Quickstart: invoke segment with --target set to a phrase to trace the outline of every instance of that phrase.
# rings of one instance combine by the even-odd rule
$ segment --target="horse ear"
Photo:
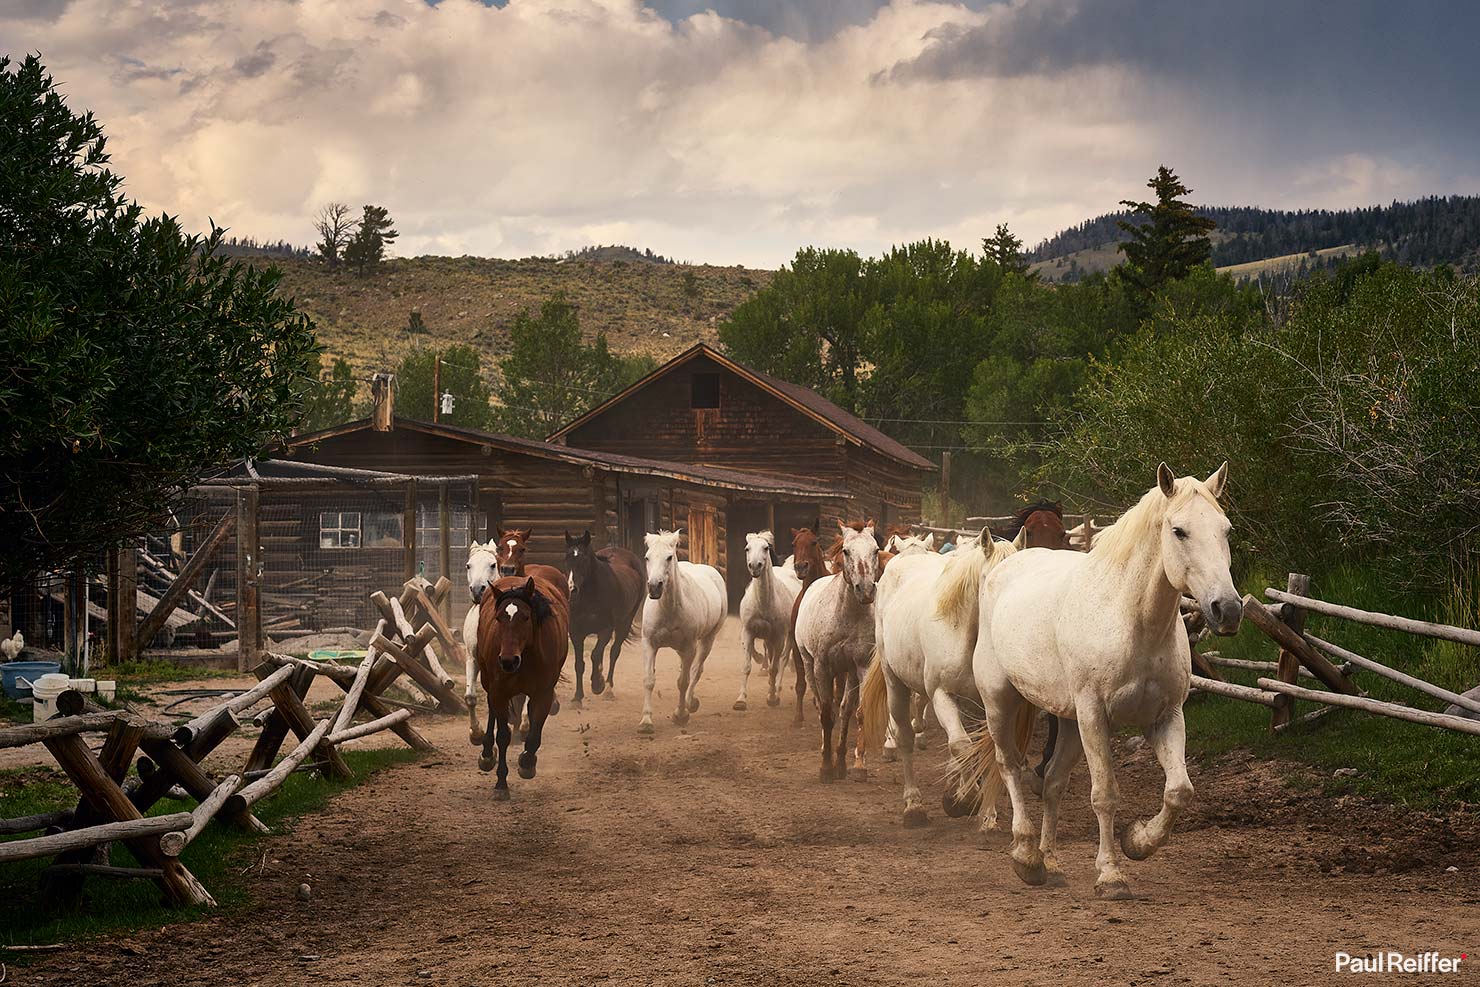
[[[574,540],[571,535],[567,528],[564,532],[565,543],[568,547],[574,544]]]
[[[841,518],[837,522],[840,535],[845,536],[849,530],[848,526]]]
[[[535,582],[533,577],[529,577],[524,585],[519,591],[521,595],[527,599],[532,599],[537,592]]]
[[[1027,541],[1028,529],[1026,525],[1023,525],[1014,539],[1012,543],[1015,549],[1020,550],[1027,548]]]
[[[552,612],[550,603],[543,593],[533,589],[528,600],[536,623],[541,623],[551,618]]]
[[[592,539],[592,534],[590,530],[586,528],[581,539],[581,543],[585,546],[590,546]]]
[[[1226,486],[1228,463],[1226,459],[1219,468],[1206,479],[1205,483],[1209,491],[1215,499],[1220,498]]]
[[[1172,471],[1165,462],[1159,464],[1157,471],[1157,481],[1161,490],[1166,497],[1172,498],[1175,488],[1175,477]]]

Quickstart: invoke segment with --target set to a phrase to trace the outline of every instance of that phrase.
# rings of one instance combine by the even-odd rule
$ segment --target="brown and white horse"
[[[830,572],[822,550],[817,532],[809,528],[792,529],[793,545],[792,567],[802,586],[792,606],[785,650],[791,654],[796,676],[795,690],[796,704],[793,726],[801,726],[804,720],[803,702],[807,686],[805,667],[801,656],[795,645],[795,634],[797,614],[808,588]]]
[[[517,696],[528,696],[529,722],[517,768],[521,778],[533,779],[544,725],[556,702],[554,693],[567,657],[569,629],[569,604],[563,579],[552,581],[540,575],[502,577],[487,588],[480,603],[476,655],[483,686],[487,694],[489,719],[478,767],[484,771],[494,770],[493,748],[496,742],[498,750],[495,800],[508,800],[507,749],[511,736],[511,701]]]

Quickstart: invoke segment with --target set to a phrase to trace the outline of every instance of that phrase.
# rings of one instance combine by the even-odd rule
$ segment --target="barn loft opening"
[[[716,409],[720,407],[720,375],[716,373],[694,373],[691,377],[691,409]]]

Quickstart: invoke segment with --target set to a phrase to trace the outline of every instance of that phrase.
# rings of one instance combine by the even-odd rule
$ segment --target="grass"
[[[83,907],[64,913],[46,911],[40,893],[40,875],[49,858],[12,863],[0,871],[0,938],[8,945],[73,942],[101,935],[151,928],[199,917],[209,910],[168,908],[152,881],[88,878]],[[240,908],[248,902],[253,878],[247,873],[259,860],[264,837],[212,824],[194,841],[180,858],[225,909]],[[254,809],[259,818],[277,833],[291,830],[294,821],[380,770],[416,759],[416,752],[402,749],[343,752],[356,777],[343,782],[307,773],[293,773],[277,792]],[[7,818],[74,806],[78,795],[60,770],[29,768],[0,772],[0,814]],[[158,815],[190,810],[194,803],[163,799],[149,814]],[[120,866],[138,866],[125,846],[114,843],[110,862]],[[19,839],[34,833],[0,839]]]
[[[1325,788],[1332,792],[1350,791],[1399,805],[1425,809],[1452,807],[1458,803],[1480,804],[1480,738],[1356,711],[1334,711],[1313,724],[1270,735],[1268,708],[1207,695],[1192,699],[1186,707],[1189,749],[1212,755],[1243,748],[1259,756],[1302,761],[1326,776]],[[1310,614],[1307,631],[1371,659],[1459,693],[1480,682],[1480,653],[1475,649]],[[1357,567],[1343,567],[1312,583],[1312,596],[1364,609],[1476,627],[1472,596],[1461,591],[1439,601],[1398,593],[1372,573]],[[1440,712],[1445,704],[1371,673],[1358,671],[1353,680],[1374,698]],[[1266,661],[1277,659],[1278,647],[1246,621],[1236,637],[1217,641],[1211,646],[1226,657]],[[1260,673],[1219,667],[1226,680],[1253,686]],[[1252,576],[1242,588],[1262,598],[1265,586],[1284,586],[1284,581]],[[1356,768],[1355,778],[1333,778],[1338,768]],[[1318,707],[1314,704],[1296,702],[1296,716]],[[1317,682],[1303,679],[1305,687],[1322,688]]]
[[[89,672],[93,677],[116,680],[120,685],[137,686],[215,678],[232,678],[242,674],[234,670],[183,665],[163,659],[137,659],[132,661],[117,663]]]

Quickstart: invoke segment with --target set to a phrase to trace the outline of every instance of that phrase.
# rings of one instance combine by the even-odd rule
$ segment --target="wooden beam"
[[[163,816],[133,818],[125,821],[116,821],[34,838],[0,843],[0,863],[57,855],[68,852],[90,848],[108,842],[146,838],[186,829],[192,822],[191,814],[182,812]]]
[[[188,591],[214,553],[237,525],[238,518],[229,513],[220,519],[204,541],[181,569],[176,579],[171,583],[158,603],[141,623],[136,638],[136,648],[142,651],[165,624],[167,618],[185,598]]]
[[[122,719],[137,723],[141,731],[140,737],[155,737],[164,738],[173,735],[175,727],[171,724],[137,719],[126,713],[112,711],[104,713],[62,717],[37,723],[25,724],[0,729],[0,749],[17,747],[87,732],[102,732],[110,730],[114,723]]]
[[[285,681],[275,687],[270,694],[278,712],[285,718],[287,725],[302,741],[314,732],[314,720],[296,689]],[[318,746],[319,759],[327,761],[330,767],[328,774],[341,779],[353,778],[353,773],[339,752],[330,744],[323,742],[321,737]],[[265,671],[265,666],[261,666],[258,671]],[[327,733],[327,722],[323,733]]]
[[[132,543],[108,553],[108,660],[113,663],[131,662],[137,655],[137,581],[138,549]]]
[[[237,671],[242,672],[249,670],[256,661],[263,644],[263,635],[261,613],[260,580],[262,569],[258,522],[259,518],[260,496],[256,485],[237,488],[237,606],[235,616],[238,634]]]
[[[6,835],[46,829],[56,826],[64,826],[72,821],[74,809],[63,809],[32,815],[4,820],[0,820],[0,834]]]
[[[1291,652],[1329,688],[1347,695],[1362,695],[1362,691],[1345,676],[1327,659],[1288,626],[1272,615],[1260,601],[1250,595],[1243,597],[1244,616],[1282,648]]]
[[[406,482],[403,521],[403,542],[405,550],[404,578],[408,580],[417,575],[417,527],[416,523],[417,483],[414,478],[408,478]]]
[[[245,772],[270,768],[289,730],[289,723],[286,715],[274,697],[274,707],[268,711],[253,749],[244,766]],[[305,662],[294,663],[295,672],[273,689],[290,688],[299,698],[306,695],[316,670],[313,666]],[[264,681],[271,673],[265,668],[260,666],[253,672]]]
[[[1273,707],[1277,701],[1278,696],[1266,691],[1194,675],[1192,679],[1192,688],[1198,691],[1214,694]]]
[[[193,798],[200,802],[208,800],[219,786],[191,755],[170,741],[146,741],[143,748],[156,763],[160,772],[167,776],[167,780],[158,781],[150,788],[161,791],[167,790],[171,781],[180,785]],[[226,818],[239,828],[249,832],[267,833],[270,829],[257,818],[249,813],[228,813]]]
[[[1327,653],[1362,668],[1414,689],[1431,697],[1480,714],[1480,702],[1389,667],[1311,635],[1307,634],[1305,639]]]
[[[171,832],[161,837],[160,844],[161,851],[171,857],[178,857],[220,811],[226,802],[242,785],[242,777],[234,774],[227,777],[203,799],[191,813],[192,820],[190,826],[179,832]]]
[[[336,745],[353,740],[362,738],[392,727],[397,724],[403,723],[413,715],[409,709],[400,709],[386,715],[354,727],[343,729],[329,735],[328,739],[330,743]]]
[[[270,772],[240,789],[228,799],[228,807],[248,807],[277,789],[283,782],[314,749],[323,747],[330,725],[328,719],[318,722],[297,747],[280,761]]]
[[[1261,688],[1284,693],[1299,699],[1368,712],[1430,726],[1435,726],[1459,732],[1480,736],[1480,720],[1416,709],[1398,704],[1376,700],[1363,696],[1352,696],[1347,694],[1307,689],[1274,679],[1261,678],[1257,681]]]
[[[388,639],[383,634],[371,642],[376,648],[390,656],[393,661],[425,690],[437,699],[443,707],[455,712],[464,713],[468,709],[460,696],[433,673],[430,668],[418,661],[397,643]]]
[[[438,488],[439,528],[439,565],[438,580],[449,577],[451,570],[451,531],[448,483],[442,482]],[[444,609],[444,614],[449,612]]]
[[[1292,604],[1315,613],[1346,619],[1358,623],[1471,645],[1480,647],[1480,630],[1476,630],[1409,618],[1383,614],[1331,603],[1301,595],[1268,588],[1265,592],[1266,596],[1279,602]]]
[[[1289,683],[1297,683],[1302,665],[1297,655],[1282,646],[1278,656],[1276,676],[1279,680]],[[1288,696],[1281,694],[1273,708],[1269,731],[1274,732],[1289,724],[1293,716],[1294,700]],[[1280,619],[1297,635],[1303,634],[1305,623],[1305,612],[1297,607],[1286,607]],[[1310,581],[1307,575],[1292,572],[1287,575],[1287,585],[1291,593],[1308,594]]]

